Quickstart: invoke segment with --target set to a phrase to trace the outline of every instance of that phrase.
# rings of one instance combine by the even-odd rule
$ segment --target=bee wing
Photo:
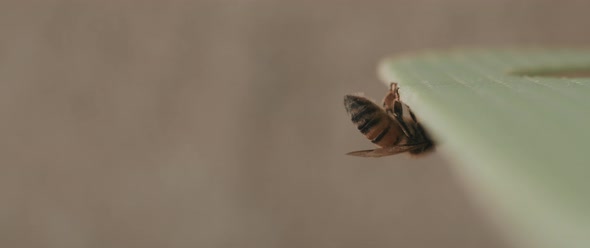
[[[363,150],[346,153],[348,155],[363,157],[377,157],[388,156],[406,152],[412,150],[419,148],[424,146],[424,144],[415,144],[411,145],[405,145],[383,148],[379,148],[368,150]]]

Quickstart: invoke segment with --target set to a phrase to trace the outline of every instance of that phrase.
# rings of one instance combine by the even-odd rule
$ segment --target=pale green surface
[[[536,247],[590,247],[590,150],[588,145],[590,136],[590,78],[564,78],[530,77],[511,75],[511,71],[545,71],[578,68],[590,68],[590,51],[525,49],[521,50],[473,50],[418,54],[414,56],[396,57],[383,61],[380,66],[380,76],[386,84],[391,81],[399,82],[402,99],[414,110],[423,123],[443,145],[442,151],[458,163],[455,168],[475,187],[475,192],[499,218],[500,225],[518,242]]]

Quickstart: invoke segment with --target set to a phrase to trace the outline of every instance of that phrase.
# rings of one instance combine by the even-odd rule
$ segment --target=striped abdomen
[[[357,127],[360,132],[364,134],[367,138],[380,147],[389,147],[406,142],[407,139],[400,127],[385,110],[367,98],[351,95],[346,95],[344,102],[346,109],[350,116],[352,121]]]

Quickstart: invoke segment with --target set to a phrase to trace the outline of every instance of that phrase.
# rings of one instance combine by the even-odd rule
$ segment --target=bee
[[[399,89],[397,83],[391,83],[389,92],[383,100],[383,107],[364,97],[356,95],[346,95],[344,98],[344,105],[353,123],[357,126],[358,130],[380,148],[350,152],[347,155],[366,157],[379,157],[408,152],[413,155],[422,154],[432,150],[434,145],[431,139],[408,106],[400,100]]]

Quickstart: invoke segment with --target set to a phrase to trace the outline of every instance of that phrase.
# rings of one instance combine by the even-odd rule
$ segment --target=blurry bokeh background
[[[379,101],[387,88],[376,79],[376,63],[385,56],[420,50],[461,46],[548,45],[588,45],[590,34],[583,29],[590,20],[588,1],[525,0],[323,1],[11,1],[0,2],[0,204],[0,246],[5,247],[481,247],[511,247],[468,194],[469,189],[464,186],[439,153],[417,160],[404,155],[379,159],[365,159],[343,156],[345,152],[372,147],[348,120],[341,102],[344,94],[361,91]]]

